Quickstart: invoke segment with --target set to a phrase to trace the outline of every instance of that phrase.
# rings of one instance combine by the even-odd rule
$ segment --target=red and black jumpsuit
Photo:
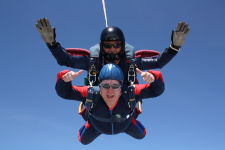
[[[88,144],[101,134],[116,134],[124,132],[133,137],[137,139],[140,139],[144,137],[146,133],[146,129],[136,118],[136,113],[134,113],[129,117],[125,120],[120,122],[106,122],[96,119],[96,115],[99,118],[110,118],[113,116],[119,116],[125,119],[130,112],[130,108],[128,104],[128,97],[126,97],[127,94],[126,87],[123,87],[122,90],[123,93],[118,100],[115,106],[110,110],[100,95],[98,101],[92,111],[91,115],[89,115],[85,124],[81,128],[78,135],[79,141],[83,144]],[[88,90],[88,86],[72,86],[72,82],[65,82],[61,79],[63,75],[69,71],[66,70],[59,73],[57,77],[56,90],[58,95],[64,99],[82,101],[84,102],[86,99]],[[155,76],[155,81],[149,85],[149,83],[143,84],[135,84],[134,93],[135,91],[135,100],[141,99],[152,98],[158,96],[163,93],[164,89],[164,83],[163,78],[160,71],[152,71],[148,71]]]

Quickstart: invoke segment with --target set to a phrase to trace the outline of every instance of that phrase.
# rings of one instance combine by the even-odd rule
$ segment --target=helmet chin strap
[[[115,54],[111,52],[112,53],[104,53],[104,59],[111,62],[117,60],[119,60],[121,56],[121,52],[120,52],[116,54]]]

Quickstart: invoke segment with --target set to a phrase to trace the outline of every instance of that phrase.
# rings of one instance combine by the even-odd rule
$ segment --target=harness
[[[100,60],[99,55],[100,57],[100,46],[101,45],[97,44],[96,45],[90,48],[90,63],[88,72],[88,76],[86,80],[86,85],[98,85],[97,79],[99,71],[102,68],[100,67],[99,66]],[[134,83],[136,78],[136,74],[135,65],[136,67],[134,56],[134,47],[126,43],[125,46],[125,51],[126,55],[129,60],[130,64],[129,62],[128,80],[130,83],[131,85],[131,82]],[[102,65],[103,67],[104,63],[104,59],[100,65],[100,66]],[[131,64],[133,65],[130,65]]]
[[[99,72],[97,67],[99,62],[99,55],[100,51],[99,46],[98,44],[90,49],[90,64],[88,74],[88,81],[90,86],[89,86],[86,100],[85,102],[86,110],[88,114],[89,115],[82,115],[86,120],[87,118],[87,116],[91,116],[97,120],[105,122],[122,122],[130,118],[134,114],[136,106],[137,101],[135,99],[134,89],[134,85],[136,78],[136,65],[134,57],[133,48],[128,45],[126,53],[129,61],[128,78],[129,85],[127,90],[125,91],[128,92],[124,95],[127,100],[128,98],[128,105],[130,109],[130,110],[129,114],[125,115],[127,116],[123,118],[120,116],[113,116],[110,118],[104,118],[96,116],[91,113],[94,107],[97,103],[100,95],[99,92],[99,86],[97,89],[97,86],[92,86],[98,84],[97,81],[98,72]]]
[[[89,114],[90,112],[91,114],[91,112],[96,104],[97,104],[98,101],[100,96],[100,90],[98,86],[89,86],[88,89],[88,91],[85,103],[86,108]]]
[[[85,102],[81,102],[79,108],[79,114],[81,114],[84,118],[85,120],[85,115],[89,113],[85,113],[86,110],[91,111],[97,103],[100,95],[99,94],[99,88],[97,88],[93,85],[97,85],[98,70],[100,70],[99,65],[98,59],[100,50],[99,45],[99,44],[96,45],[90,48],[90,51],[85,49],[79,48],[68,48],[66,49],[67,53],[73,56],[85,56],[90,57],[90,63],[87,81],[91,82],[90,83],[86,82],[85,84],[90,86],[88,90],[87,100]],[[106,118],[100,118],[105,122],[120,122],[125,120],[129,118],[129,116],[128,115],[134,112],[138,114],[142,113],[141,106],[141,100],[136,100],[135,99],[134,88],[133,84],[135,83],[136,77],[136,65],[134,57],[134,47],[126,43],[125,48],[126,55],[129,60],[129,65],[128,76],[129,86],[128,86],[126,100],[128,97],[128,104],[130,108],[130,112],[125,118],[125,119],[118,116],[113,117],[110,119]],[[152,50],[138,50],[135,54],[135,58],[142,57],[153,57],[159,55],[159,52]],[[137,101],[139,102],[139,109],[136,109],[136,112],[135,110]],[[97,118],[98,121],[100,119],[96,116],[92,116]],[[87,107],[83,108],[83,106],[84,105]],[[89,115],[93,115],[90,112]]]
[[[93,114],[92,111],[95,107],[98,102],[98,101],[100,97],[100,90],[99,86],[89,86],[88,89],[87,97],[85,102],[80,104],[79,109],[79,114],[81,114],[85,120],[87,120],[89,116],[90,116],[99,121],[103,122],[107,122],[111,123],[116,122],[123,122],[127,120],[131,117],[134,116],[135,110],[136,106],[135,108],[136,103],[135,102],[135,97],[131,98],[130,97],[131,95],[134,96],[134,90],[133,92],[129,92],[129,87],[124,91],[122,96],[126,99],[129,99],[128,104],[131,109],[130,105],[134,106],[133,109],[124,117],[119,116],[121,115],[115,115],[110,117],[112,118],[107,118],[99,117]],[[137,110],[137,113],[140,114],[141,112],[141,110]],[[134,99],[134,102],[133,100],[130,104],[130,99]],[[83,107],[84,104],[85,106],[85,108],[81,108]],[[135,103],[135,105],[133,105],[131,104],[133,104]]]
[[[136,78],[136,66],[135,59],[133,58],[131,58],[129,64],[128,77],[128,81],[130,84],[128,87],[128,91],[129,99],[128,104],[131,110],[131,111],[135,111],[134,110],[136,106],[136,103],[134,89],[134,85]]]

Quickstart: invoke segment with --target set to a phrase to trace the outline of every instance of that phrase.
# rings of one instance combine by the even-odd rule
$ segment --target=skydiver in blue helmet
[[[37,21],[36,28],[40,33],[43,40],[47,45],[53,55],[57,61],[59,65],[65,66],[77,69],[82,69],[91,72],[90,69],[93,64],[97,70],[93,72],[99,72],[103,65],[111,62],[116,64],[121,67],[125,76],[124,84],[130,84],[128,80],[128,76],[129,68],[130,64],[134,62],[135,66],[140,69],[143,70],[155,69],[164,67],[179,51],[183,45],[188,34],[190,30],[187,23],[183,22],[178,23],[176,30],[172,30],[171,41],[171,45],[162,52],[156,57],[152,57],[142,58],[143,57],[134,58],[134,47],[126,42],[125,37],[121,29],[117,27],[113,26],[104,28],[101,33],[100,40],[99,44],[95,45],[90,48],[90,57],[84,56],[72,56],[66,52],[66,51],[56,39],[56,35],[55,28],[53,28],[47,18],[42,18]]]
[[[124,84],[124,76],[123,72],[118,65],[113,63],[109,63],[103,66],[99,74],[99,85],[91,87],[89,86],[73,86],[72,81],[84,71],[82,70],[76,72],[65,70],[58,73],[57,77],[56,90],[58,95],[63,98],[69,100],[81,101],[84,102],[86,107],[82,111],[82,115],[85,121],[84,125],[80,129],[78,134],[78,138],[81,143],[86,145],[90,143],[102,134],[112,135],[121,133],[125,133],[137,139],[141,139],[145,137],[146,133],[146,129],[142,123],[136,119],[140,111],[136,108],[132,108],[128,100],[132,98],[134,103],[137,103],[139,99],[144,99],[156,97],[162,94],[164,90],[164,83],[162,75],[160,71],[154,71],[142,72],[137,67],[137,72],[141,75],[146,83],[144,84],[134,84],[134,90],[131,94],[128,91],[129,86]]]

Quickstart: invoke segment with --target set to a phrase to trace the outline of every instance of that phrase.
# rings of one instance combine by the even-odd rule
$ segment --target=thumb
[[[142,71],[138,68],[136,68],[137,73],[142,74]]]
[[[175,31],[173,30],[172,29],[171,38],[172,44],[173,42],[173,36]]]
[[[56,37],[56,33],[55,30],[56,30],[54,26],[53,29],[53,34],[54,38],[53,36],[55,42]]]
[[[37,24],[35,24],[38,31],[41,32],[41,27]]]
[[[85,70],[80,70],[76,73],[79,75],[83,73],[84,71]]]
[[[74,78],[78,76],[83,73],[84,70],[80,70],[74,74],[73,75]]]

